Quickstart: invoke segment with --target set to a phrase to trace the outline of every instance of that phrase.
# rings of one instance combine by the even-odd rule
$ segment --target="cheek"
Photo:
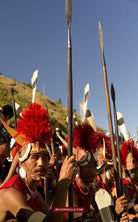
[[[49,166],[49,159],[48,159],[43,162],[43,166],[46,170]]]
[[[22,165],[23,167],[25,162],[25,165],[30,171],[34,171],[32,170],[36,168],[36,161],[31,161],[33,160],[29,159],[27,160],[21,164],[21,167]]]

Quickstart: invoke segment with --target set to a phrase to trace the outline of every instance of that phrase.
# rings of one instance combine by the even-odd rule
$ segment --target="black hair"
[[[13,116],[13,109],[11,105],[6,105],[2,107],[4,117],[5,116],[9,116],[9,118],[12,118]]]
[[[8,132],[4,132],[6,133],[0,133],[0,145],[4,144],[5,143],[10,143],[10,141],[12,137],[11,136]]]

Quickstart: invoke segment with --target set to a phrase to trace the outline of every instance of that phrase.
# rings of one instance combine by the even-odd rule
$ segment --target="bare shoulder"
[[[21,208],[27,209],[31,209],[27,204],[26,200],[25,199],[25,198],[21,192],[13,188],[9,188],[1,190],[0,191],[0,213],[3,212],[8,212],[12,213],[16,218],[16,216],[18,212]]]

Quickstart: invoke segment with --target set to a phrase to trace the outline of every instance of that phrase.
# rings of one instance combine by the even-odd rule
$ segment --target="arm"
[[[28,206],[25,198],[23,194],[17,190],[13,188],[4,189],[0,191],[0,213],[5,211],[5,214],[9,211],[13,216],[22,222],[28,222],[31,220],[34,222],[44,222],[48,221],[53,222],[55,221],[58,222],[63,220],[63,213],[54,213],[53,210],[54,207],[64,207],[66,203],[66,199],[67,193],[69,186],[74,179],[75,176],[77,172],[75,165],[74,167],[75,162],[75,158],[72,156],[68,159],[66,158],[62,166],[60,173],[59,180],[57,184],[57,188],[55,193],[55,197],[52,205],[49,211],[48,212],[47,216],[41,212],[35,212]]]
[[[19,163],[18,156],[18,152],[14,158],[14,160],[13,160],[11,165],[7,176],[3,182],[2,183],[2,184],[6,183],[16,172],[16,169]]]
[[[52,204],[50,208],[52,208],[51,209],[48,214],[44,221],[57,221],[55,222],[62,221],[63,219],[63,213],[54,213],[52,209],[55,207],[65,207],[66,203],[66,201],[68,189],[71,183],[74,179],[75,175],[76,175],[77,171],[75,163],[75,159],[74,156],[72,156],[68,159],[65,159],[60,171],[59,179],[57,185],[56,191],[55,193],[55,197]]]

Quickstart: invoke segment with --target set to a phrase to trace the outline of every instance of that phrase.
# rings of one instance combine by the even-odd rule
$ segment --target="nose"
[[[43,166],[43,159],[40,155],[37,161],[38,166]]]
[[[89,169],[89,173],[92,175],[96,175],[96,167],[91,168]]]

